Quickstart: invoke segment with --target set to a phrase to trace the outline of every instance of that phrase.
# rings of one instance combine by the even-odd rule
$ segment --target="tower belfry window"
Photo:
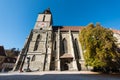
[[[67,44],[67,40],[64,38],[62,41],[63,49],[63,53],[67,53],[68,51]]]
[[[40,33],[37,37],[35,44],[34,50],[35,52],[38,48],[39,43],[40,39]]]
[[[45,21],[45,14],[43,17],[43,21]]]

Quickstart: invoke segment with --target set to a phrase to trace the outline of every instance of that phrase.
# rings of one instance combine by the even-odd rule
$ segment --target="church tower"
[[[27,60],[28,56],[30,58],[29,61],[29,67],[31,70],[35,70],[44,71],[49,70],[50,66],[50,62],[52,47],[52,16],[50,10],[51,9],[48,9],[46,10],[42,13],[38,14],[38,17],[35,24],[34,28],[31,32],[28,38],[27,39],[23,49],[21,53],[21,55],[19,55],[18,59],[14,68],[14,70],[19,69],[23,70],[26,69],[27,69],[28,63],[28,58]]]
[[[57,71],[67,71],[65,70],[72,71],[85,70],[87,69],[85,65],[82,48],[79,39],[79,35],[81,28],[80,26],[76,27],[77,26],[53,26],[52,23],[52,15],[50,9],[46,9],[43,13],[38,14],[38,17],[35,23],[34,29],[31,30],[30,34],[26,40],[24,47],[19,55],[14,68],[13,71],[17,70],[24,71],[27,69],[27,70],[36,71],[48,71],[52,70]]]

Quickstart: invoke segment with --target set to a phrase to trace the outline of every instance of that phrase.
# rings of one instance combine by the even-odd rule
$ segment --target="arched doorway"
[[[60,67],[61,71],[67,70],[71,70],[72,65],[71,64],[73,60],[73,56],[70,54],[66,53],[61,56],[60,57]]]
[[[67,59],[61,59],[61,71],[69,70],[69,66],[68,65],[69,63]]]
[[[69,67],[67,63],[65,64],[64,65],[63,69],[65,70],[69,70]]]
[[[73,60],[72,58],[65,59],[63,58],[61,59],[60,60],[60,65],[61,71],[63,71],[70,70],[71,66],[72,65],[70,65]]]

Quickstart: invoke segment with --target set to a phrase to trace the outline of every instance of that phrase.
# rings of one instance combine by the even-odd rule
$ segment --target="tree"
[[[20,52],[18,48],[18,50],[15,48],[11,48],[13,49],[9,49],[5,50],[7,55],[7,57],[13,57],[18,56]]]
[[[84,52],[84,56],[86,64],[86,65],[99,68],[111,68],[115,67],[116,64],[115,64],[113,60],[116,60],[116,57],[118,57],[117,50],[116,52],[116,47],[117,47],[115,43],[116,42],[116,38],[114,37],[113,36],[113,32],[109,29],[103,28],[100,24],[96,24],[96,26],[92,25],[94,24],[90,24],[88,25],[84,28],[81,31],[79,35],[80,43],[81,41],[82,48]]]

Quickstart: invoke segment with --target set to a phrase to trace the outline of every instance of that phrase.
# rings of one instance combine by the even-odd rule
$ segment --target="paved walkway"
[[[101,74],[93,72],[86,71],[72,72],[68,71],[70,72],[64,71],[66,72],[62,71],[64,72],[50,71],[52,72],[25,72],[21,73],[17,72],[1,73],[0,74],[0,80],[120,80],[120,74]]]

